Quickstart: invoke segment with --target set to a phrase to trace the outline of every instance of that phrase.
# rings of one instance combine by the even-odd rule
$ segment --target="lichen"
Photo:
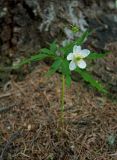
[[[42,30],[47,31],[49,31],[49,28],[51,24],[55,18],[56,14],[54,8],[54,4],[52,3],[50,3],[50,6],[44,10],[44,12],[42,16],[43,20],[40,26],[39,25],[39,30],[42,31]]]
[[[78,1],[74,0],[72,2],[67,4],[68,5],[67,9],[68,7],[67,13],[69,17],[69,23],[73,24],[77,27],[81,29],[80,30],[79,32],[74,34],[71,30],[67,27],[64,28],[64,32],[66,36],[67,39],[63,40],[62,43],[63,47],[65,45],[75,38],[80,36],[82,33],[82,32],[86,31],[86,30],[88,26],[87,21],[86,23],[85,17],[81,11],[79,10],[78,12],[78,9],[79,5],[80,5]],[[77,7],[77,11],[76,9]]]
[[[73,1],[72,2],[68,4],[68,13],[70,17],[71,23],[76,25],[76,26],[80,27],[81,31],[83,31],[83,32],[87,29],[85,27],[89,26],[88,25],[86,21],[84,16],[81,11],[79,11],[79,15],[76,15],[75,12],[75,7],[76,9],[79,5],[78,1],[75,0]]]

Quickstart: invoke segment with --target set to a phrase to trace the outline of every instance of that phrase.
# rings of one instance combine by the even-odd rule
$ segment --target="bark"
[[[21,56],[31,54],[29,53],[38,52],[39,48],[44,46],[55,39],[62,41],[65,37],[68,39],[72,38],[69,28],[70,25],[73,24],[79,25],[82,31],[91,26],[89,23],[93,22],[95,16],[102,16],[103,12],[103,5],[101,0],[96,2],[91,0],[86,1],[84,0],[64,0],[66,1],[60,0],[23,0],[1,0],[0,3],[0,58],[1,62],[9,64],[13,59],[17,59]],[[102,9],[98,9],[101,5]],[[111,3],[111,8],[114,6]],[[111,2],[110,0],[106,2]],[[91,22],[90,21],[91,18]]]
[[[73,35],[70,30],[70,25],[74,24],[80,27],[82,32],[88,28],[96,29],[95,33],[89,41],[89,45],[94,49],[101,51],[105,46],[105,44],[110,42],[117,41],[117,37],[115,36],[117,32],[117,16],[115,8],[115,0],[104,0],[106,1],[98,0],[40,0],[0,0],[0,67],[3,66],[10,65],[16,60],[34,53],[38,52],[40,48],[47,46],[49,42],[51,42],[56,39],[59,43],[63,43],[67,42],[65,40],[73,40]],[[0,72],[0,82],[1,80],[1,74]],[[8,74],[5,75],[7,78]]]

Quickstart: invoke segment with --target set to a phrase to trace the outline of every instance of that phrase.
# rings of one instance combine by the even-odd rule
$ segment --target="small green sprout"
[[[79,27],[75,25],[71,25],[71,29],[73,33],[76,33],[80,31],[80,28]]]

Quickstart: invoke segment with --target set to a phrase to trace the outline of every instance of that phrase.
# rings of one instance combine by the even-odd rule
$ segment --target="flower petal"
[[[85,61],[81,59],[81,61],[80,59],[77,63],[78,67],[82,69],[86,68],[86,62]]]
[[[81,54],[83,58],[87,57],[90,53],[91,52],[87,49],[82,49],[84,50],[81,50],[80,54]]]
[[[73,53],[79,53],[81,50],[81,46],[74,45],[73,49]]]
[[[69,68],[71,71],[75,69],[76,67],[76,65],[72,60],[69,65]]]
[[[67,57],[67,60],[72,60],[73,58],[73,53],[69,53]]]

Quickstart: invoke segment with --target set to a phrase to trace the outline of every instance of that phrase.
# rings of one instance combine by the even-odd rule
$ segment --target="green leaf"
[[[66,86],[69,87],[71,86],[71,82],[72,80],[70,75],[66,75],[65,79],[66,77]]]
[[[109,51],[105,51],[107,52],[101,53],[91,52],[87,58],[87,59],[91,59],[94,60],[99,58],[103,58],[111,52]]]
[[[61,47],[60,50],[62,53],[63,51],[65,58],[71,51],[72,53],[73,49],[74,43],[72,41],[71,43],[66,45],[65,47]]]
[[[65,58],[63,61],[61,70],[64,75],[67,76],[65,75],[70,75],[69,64],[69,63]]]
[[[50,44],[50,50],[53,52],[51,53],[55,53],[57,49],[57,45],[55,41],[54,42]]]
[[[62,65],[61,70],[63,75],[64,73],[66,80],[66,84],[69,88],[71,84],[71,73],[69,69],[69,62],[68,61],[64,59]]]
[[[22,61],[17,64],[13,64],[12,68],[15,69],[17,69],[21,67],[26,64],[29,64],[30,62],[30,58],[25,59],[21,60]]]
[[[103,93],[107,94],[108,92],[101,84],[92,77],[92,75],[90,75],[87,71],[79,69],[78,67],[75,71],[79,73],[83,78],[84,80],[90,83],[90,85],[94,87],[99,91]]]
[[[44,59],[48,57],[48,55],[44,54],[39,54],[32,56],[29,58],[28,58],[21,60],[21,62],[15,65],[13,65],[13,69],[15,69],[19,68],[24,65],[27,64],[28,64],[34,61],[39,61]]]
[[[46,48],[43,48],[39,51],[45,54],[53,54],[52,51]]]
[[[33,56],[31,56],[30,61],[39,61],[44,59],[50,56],[46,55],[47,54],[40,54],[42,53],[38,54]]]
[[[93,32],[91,31],[87,30],[79,37],[81,38],[76,39],[74,43],[77,45],[82,45],[85,41],[88,36]]]
[[[57,58],[53,64],[51,66],[49,70],[46,74],[46,76],[50,77],[51,76],[58,70],[62,63],[62,59],[61,58]]]

